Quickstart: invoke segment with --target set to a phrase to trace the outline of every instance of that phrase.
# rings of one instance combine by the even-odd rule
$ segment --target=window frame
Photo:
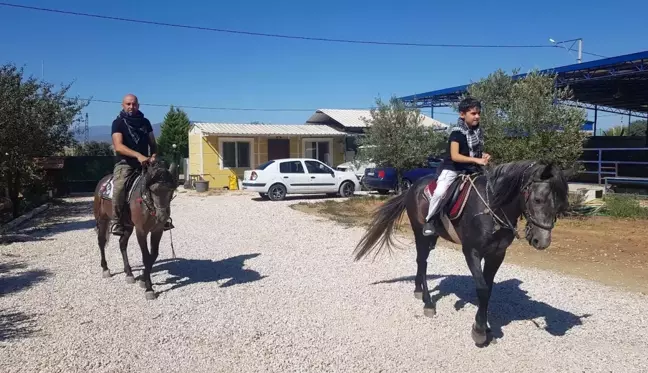
[[[254,158],[254,139],[250,138],[230,138],[222,137],[218,139],[219,145],[219,166],[220,170],[239,169],[254,169],[255,165]],[[224,166],[224,143],[235,143],[235,167]],[[238,143],[248,143],[249,147],[249,166],[245,167],[239,166],[238,151]]]

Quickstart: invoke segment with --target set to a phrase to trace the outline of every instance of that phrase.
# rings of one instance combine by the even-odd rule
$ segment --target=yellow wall
[[[204,136],[202,139],[203,152],[202,156],[203,160],[203,170],[202,174],[203,178],[209,182],[209,188],[223,188],[229,186],[229,176],[236,174],[240,180],[243,178],[244,168],[220,169],[219,142],[219,137],[215,136]],[[247,140],[252,139],[253,143],[251,163],[254,168],[268,160],[268,137],[236,137]],[[189,154],[190,174],[201,174],[200,169],[200,135],[189,134]],[[343,138],[338,138],[334,137],[331,151],[333,155],[333,168],[344,161],[344,157]],[[290,156],[296,158],[303,157],[303,148],[302,141],[303,137],[290,137]],[[227,138],[233,138],[228,135]]]

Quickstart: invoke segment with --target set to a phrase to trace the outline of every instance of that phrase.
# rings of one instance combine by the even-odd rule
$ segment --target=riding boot
[[[434,224],[433,223],[433,219],[431,219],[425,223],[422,230],[424,236],[431,236],[435,234]]]

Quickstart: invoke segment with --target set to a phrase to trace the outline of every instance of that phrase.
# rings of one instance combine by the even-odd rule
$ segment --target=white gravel
[[[255,195],[197,197],[184,194],[174,200],[172,215],[177,228],[172,232],[179,261],[172,262],[168,233],[163,237],[160,257],[153,278],[155,290],[161,293],[155,301],[145,301],[143,288],[125,283],[117,240],[108,243],[108,262],[114,277],[102,278],[89,198],[71,199],[66,207],[54,207],[29,225],[42,224],[35,229],[23,228],[25,235],[13,237],[17,242],[0,246],[0,372],[304,372],[309,371],[376,372],[492,371],[501,372],[631,372],[648,370],[647,297],[544,271],[521,268],[505,262],[497,277],[490,312],[493,329],[500,325],[503,336],[483,350],[475,347],[469,334],[475,311],[474,287],[462,255],[455,250],[439,248],[429,257],[430,290],[438,286],[445,295],[438,303],[436,318],[423,317],[423,303],[413,297],[413,279],[416,269],[414,249],[354,264],[351,254],[363,231],[293,210],[288,205],[300,200],[275,203],[255,200]],[[142,257],[133,236],[128,249],[137,277]]]

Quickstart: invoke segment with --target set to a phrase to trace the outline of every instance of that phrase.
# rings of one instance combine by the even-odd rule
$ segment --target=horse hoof
[[[423,292],[421,291],[414,291],[414,294],[415,298],[421,300],[422,298],[422,296]]]
[[[153,291],[147,291],[146,290],[145,295],[146,300],[154,300],[158,297],[156,295]]]
[[[145,282],[140,280],[139,283],[140,288],[145,289],[146,289],[146,285]]]
[[[483,347],[487,344],[488,336],[486,332],[479,332],[473,325],[471,335],[473,340],[478,347]]]
[[[110,278],[112,276],[110,270],[107,269],[102,271],[102,278]]]
[[[125,279],[126,283],[131,284],[135,283],[135,280],[133,276],[126,276]]]
[[[426,317],[430,317],[431,318],[435,316],[436,314],[436,308],[433,306],[426,306],[428,305],[424,306],[424,310],[423,312]]]

